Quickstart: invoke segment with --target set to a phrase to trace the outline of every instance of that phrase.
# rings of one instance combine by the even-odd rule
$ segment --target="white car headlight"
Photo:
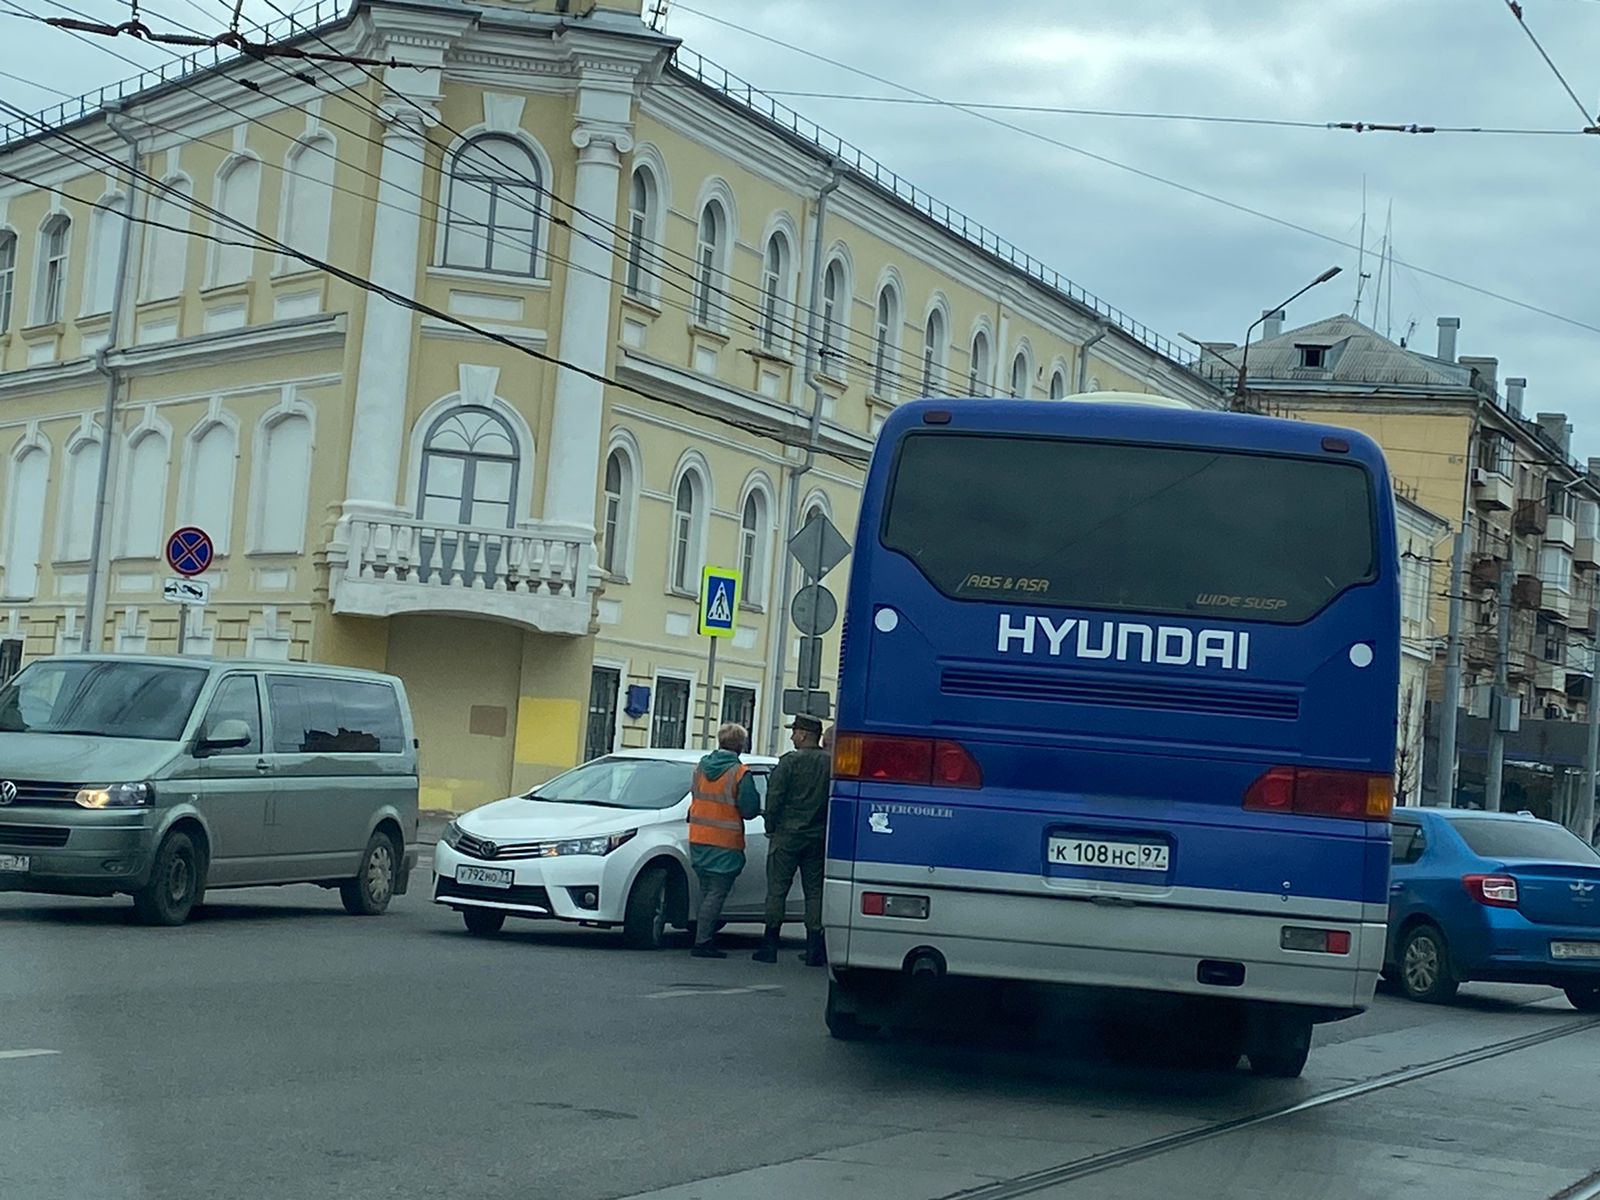
[[[602,856],[610,853],[637,835],[637,830],[628,830],[609,835],[578,839],[572,839],[546,843],[541,849],[541,856],[594,855]]]
[[[463,832],[457,821],[451,819],[442,830],[441,839],[447,847],[454,849],[458,848]]]
[[[79,806],[90,809],[149,807],[153,804],[153,791],[146,782],[114,784],[99,788],[84,788],[77,793],[75,800]]]

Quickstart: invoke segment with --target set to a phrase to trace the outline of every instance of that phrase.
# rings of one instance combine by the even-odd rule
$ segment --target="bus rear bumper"
[[[1381,923],[1180,907],[1152,903],[1100,902],[1077,898],[871,885],[829,878],[825,886],[825,923],[830,963],[843,970],[907,971],[932,962],[947,976],[1099,989],[1130,990],[1305,1007],[1345,1016],[1370,1006],[1385,949],[1386,926]],[[867,890],[927,896],[926,919],[863,915],[860,894]],[[1288,950],[1282,947],[1284,928],[1348,932],[1351,946],[1347,955]]]

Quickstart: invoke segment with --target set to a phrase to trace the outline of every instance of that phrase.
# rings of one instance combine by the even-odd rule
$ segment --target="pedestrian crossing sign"
[[[735,570],[707,566],[703,572],[699,608],[699,632],[702,637],[729,637],[735,633],[741,585],[741,575]]]

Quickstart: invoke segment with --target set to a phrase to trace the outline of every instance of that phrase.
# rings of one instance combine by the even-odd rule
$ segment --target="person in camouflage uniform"
[[[819,719],[809,716],[797,716],[790,727],[794,749],[780,760],[770,776],[763,818],[769,842],[765,931],[761,947],[752,955],[757,962],[775,963],[789,890],[798,869],[805,899],[806,952],[800,957],[810,967],[827,964],[822,925],[822,904],[826,823],[831,773],[831,757],[820,745],[823,728]]]

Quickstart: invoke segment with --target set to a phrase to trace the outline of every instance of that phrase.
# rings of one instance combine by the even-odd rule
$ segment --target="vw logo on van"
[[[9,805],[16,800],[18,793],[17,785],[11,780],[0,781],[0,805]]]

